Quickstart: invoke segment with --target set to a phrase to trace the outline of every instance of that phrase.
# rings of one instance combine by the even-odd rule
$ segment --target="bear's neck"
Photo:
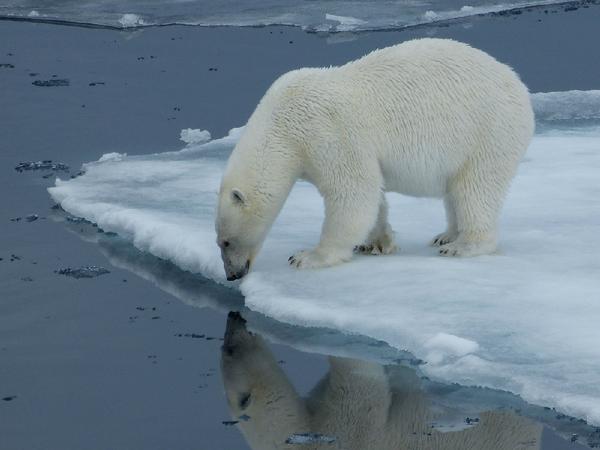
[[[248,168],[253,172],[253,189],[256,193],[258,197],[262,198],[265,203],[266,212],[269,211],[273,221],[280,211],[296,181],[300,178],[301,172],[301,161],[294,149],[277,146],[277,148],[264,148],[254,154],[254,168]]]

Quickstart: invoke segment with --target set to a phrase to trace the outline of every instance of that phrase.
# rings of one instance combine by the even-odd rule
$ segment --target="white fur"
[[[289,261],[297,267],[307,268],[333,265],[350,259],[354,248],[367,253],[390,253],[396,248],[388,221],[384,191],[392,191],[413,196],[443,198],[448,221],[447,230],[432,241],[443,256],[473,256],[495,251],[497,220],[510,182],[533,134],[534,118],[527,89],[513,71],[482,51],[452,40],[421,39],[378,50],[340,67],[301,69],[284,74],[270,88],[256,109],[230,158],[221,187],[217,226],[220,241],[228,239],[250,247],[241,257],[254,256],[297,179],[304,178],[316,186],[324,198],[326,213],[320,242],[314,250],[297,253]],[[242,206],[230,200],[232,188],[243,192],[246,200]],[[243,236],[248,233],[252,242],[248,243]]]

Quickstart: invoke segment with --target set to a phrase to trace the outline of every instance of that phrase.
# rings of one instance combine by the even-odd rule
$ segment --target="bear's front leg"
[[[377,221],[381,193],[380,184],[376,183],[372,186],[355,186],[341,193],[324,194],[325,208],[325,219],[319,245],[313,250],[300,251],[289,258],[290,265],[303,269],[318,268],[332,266],[349,261],[352,257],[353,251],[357,244],[364,242]]]

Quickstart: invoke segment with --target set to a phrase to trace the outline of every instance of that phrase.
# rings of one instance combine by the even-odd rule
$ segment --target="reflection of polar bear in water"
[[[335,438],[333,443],[322,442],[301,446],[308,449],[382,450],[532,450],[540,448],[542,426],[509,412],[489,412],[480,414],[480,424],[460,431],[440,432],[431,428],[431,424],[436,418],[424,392],[420,388],[420,380],[412,369],[400,367],[384,367],[374,363],[338,357],[330,358],[330,370],[305,400],[298,395],[260,336],[249,333],[246,329],[244,320],[236,313],[231,313],[228,321],[222,357],[222,373],[231,413],[252,449],[257,450],[275,450],[293,448],[284,441],[294,434],[312,433]]]
[[[396,248],[388,220],[384,190],[413,196],[444,198],[448,229],[432,240],[442,256],[475,256],[495,251],[497,221],[508,186],[529,143],[534,129],[533,113],[527,89],[512,70],[485,53],[453,40],[421,39],[375,51],[362,58],[339,67],[304,69],[289,72],[275,81],[256,108],[230,158],[221,184],[216,227],[228,279],[241,278],[247,273],[267,234],[295,182],[301,177],[314,184],[324,198],[325,216],[320,242],[314,250],[296,253],[289,262],[298,268],[314,268],[335,265],[350,259],[354,247],[368,253],[391,253]]]

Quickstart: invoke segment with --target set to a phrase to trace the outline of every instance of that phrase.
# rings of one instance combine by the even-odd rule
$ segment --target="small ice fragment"
[[[336,441],[336,437],[330,436],[325,435],[317,433],[294,433],[286,439],[285,444],[296,444],[303,445],[319,443],[324,443],[331,444]]]
[[[40,15],[38,11],[34,10],[33,10],[28,13],[28,17],[39,17]]]
[[[40,217],[36,214],[31,214],[27,216],[26,215],[25,219],[27,222],[31,222],[35,221]]]
[[[463,12],[472,12],[474,9],[474,7],[469,5],[465,5],[461,7],[460,11]]]
[[[209,131],[205,130],[186,128],[188,129],[182,129],[180,133],[180,140],[184,142],[189,145],[196,144],[203,144],[211,140],[211,135]]]
[[[84,267],[74,269],[70,268],[59,269],[56,273],[63,275],[72,277],[77,279],[84,278],[93,278],[97,277],[101,275],[110,273],[110,271],[102,267],[96,266],[82,266]]]
[[[112,153],[107,153],[102,155],[98,160],[98,162],[116,161],[120,161],[125,157],[127,156],[127,153],[123,153],[111,152]]]
[[[69,171],[69,166],[63,163],[53,163],[52,160],[42,160],[44,161],[30,162],[22,162],[18,164],[15,168],[16,171],[20,172],[32,170],[42,170],[65,171]]]
[[[35,80],[32,84],[39,87],[48,87],[69,86],[71,82],[67,79],[53,79],[51,80]]]
[[[475,352],[480,348],[477,342],[446,333],[438,333],[426,342],[425,347],[430,351],[426,359],[433,364],[438,364],[449,358],[463,357],[464,356]]]
[[[147,24],[139,15],[130,13],[126,13],[117,21],[124,27],[133,27]]]
[[[437,13],[431,10],[429,10],[424,13],[424,18],[431,21],[435,20],[439,17]]]

